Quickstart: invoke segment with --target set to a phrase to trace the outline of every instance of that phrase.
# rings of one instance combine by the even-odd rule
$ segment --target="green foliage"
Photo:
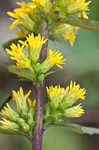
[[[94,135],[95,134],[99,134],[99,128],[89,127],[83,126],[76,124],[72,123],[68,123],[64,122],[66,123],[61,123],[56,125],[61,126],[68,128],[67,129],[72,131],[76,133],[85,134]]]
[[[34,72],[31,71],[31,70],[18,67],[14,65],[12,65],[8,67],[8,70],[13,73],[18,75],[20,77],[24,79],[26,79],[32,81],[33,81],[35,77]]]

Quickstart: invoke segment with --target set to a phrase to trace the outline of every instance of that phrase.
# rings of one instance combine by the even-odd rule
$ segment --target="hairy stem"
[[[36,110],[35,115],[36,125],[34,131],[34,136],[32,142],[32,150],[42,150],[42,146],[43,130],[43,117],[44,103],[46,94],[45,81],[45,79],[40,85],[36,87]],[[47,55],[48,40],[43,46],[41,53],[40,62],[44,61],[46,59]],[[46,24],[44,23],[42,27],[41,25],[41,35],[45,38],[43,39],[48,39],[48,29]]]

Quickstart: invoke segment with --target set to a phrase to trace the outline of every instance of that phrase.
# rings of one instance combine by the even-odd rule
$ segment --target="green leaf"
[[[76,133],[78,133],[82,134],[84,132],[81,130],[81,126],[77,124],[72,123],[64,125],[70,130]]]
[[[99,134],[99,128],[88,127],[82,126],[81,127],[82,132],[83,130],[83,134],[87,134],[91,135],[95,134]]]
[[[33,80],[35,77],[34,72],[33,72],[30,70],[18,67],[14,65],[11,66],[10,67],[9,65],[8,70],[13,73],[18,75],[18,76],[23,78],[26,79],[33,81]]]
[[[2,46],[4,49],[9,48],[12,43],[17,44],[18,41],[20,40],[25,41],[26,38],[17,38],[10,40],[2,45]]]
[[[71,123],[69,124],[65,122],[66,123],[58,123],[55,125],[56,124],[50,125],[45,124],[44,128],[46,129],[50,127],[55,127],[59,126],[60,127],[64,127],[71,131],[75,132],[76,133],[82,134],[83,132],[81,129],[80,125]]]
[[[82,126],[81,126],[77,124],[71,123],[67,123],[66,125],[66,121],[65,123],[57,124],[57,125],[65,127],[70,130],[77,133],[84,134],[94,135],[95,134],[99,134],[99,128],[90,127]]]
[[[60,19],[61,24],[62,23],[65,23],[80,27],[91,31],[94,32],[99,32],[99,22],[94,20],[85,19],[79,18],[75,16],[67,16],[64,18]],[[59,20],[58,17],[57,19]]]

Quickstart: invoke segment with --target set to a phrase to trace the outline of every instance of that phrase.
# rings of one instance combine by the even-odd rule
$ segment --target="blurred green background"
[[[65,86],[69,84],[70,80],[76,81],[76,82],[81,84],[81,87],[83,87],[87,89],[86,100],[83,102],[86,113],[84,116],[79,119],[74,120],[75,122],[79,122],[81,124],[90,126],[99,127],[99,71],[99,33],[95,33],[81,29],[78,33],[77,36],[74,46],[75,47],[71,47],[67,41],[65,41],[61,38],[59,38],[59,41],[49,41],[49,47],[54,49],[58,49],[62,51],[67,60],[67,62],[64,66],[64,70],[61,70],[57,69],[55,74],[51,75],[47,80],[47,85],[54,84],[59,84],[63,86]],[[23,83],[22,81],[18,81],[18,78],[14,75],[8,72],[7,69],[8,66],[11,62],[8,56],[2,48],[2,44],[12,38],[16,38],[15,31],[10,31],[9,32],[8,27],[10,23],[9,17],[6,15],[6,11],[11,10],[15,7],[15,4],[16,0],[1,0],[0,3],[0,48],[1,46],[0,55],[0,104],[9,96],[12,89],[16,89],[20,86],[24,86],[24,90],[27,89],[32,88],[32,85],[29,83]],[[68,150],[66,149],[73,150],[99,150],[99,136],[97,135],[90,136],[86,135],[81,135],[73,133],[64,128],[54,127],[55,128],[50,128],[45,132],[44,137],[43,146],[43,150]],[[28,150],[26,149],[31,150],[31,143],[26,140],[26,139],[22,137],[5,135],[0,135],[0,150],[2,149],[7,150]],[[90,18],[98,21],[99,19],[99,0],[93,0],[90,6]]]

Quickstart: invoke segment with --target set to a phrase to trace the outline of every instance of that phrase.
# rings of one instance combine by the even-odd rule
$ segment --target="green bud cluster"
[[[15,109],[12,109],[8,103],[6,105],[2,111],[1,111],[0,115],[2,116],[2,120],[0,122],[0,128],[5,129],[9,131],[15,132],[20,134],[29,135],[27,136],[32,136],[32,134],[35,124],[34,118],[35,106],[35,100],[33,103],[28,97],[30,94],[30,90],[25,96],[21,87],[20,90],[17,92],[13,91],[13,99],[15,107]]]
[[[85,99],[85,95],[86,91],[85,89],[81,89],[79,85],[80,84],[76,85],[75,81],[74,84],[71,80],[70,86],[66,87],[66,89],[62,88],[59,86],[54,86],[56,87],[51,86],[48,88],[47,86],[48,99],[48,103],[45,105],[44,120],[45,125],[53,124],[57,124],[56,123],[64,121],[64,117],[67,118],[75,117],[79,117],[84,113],[84,109],[83,111],[81,104],[75,105],[74,104],[80,99],[84,100]]]

